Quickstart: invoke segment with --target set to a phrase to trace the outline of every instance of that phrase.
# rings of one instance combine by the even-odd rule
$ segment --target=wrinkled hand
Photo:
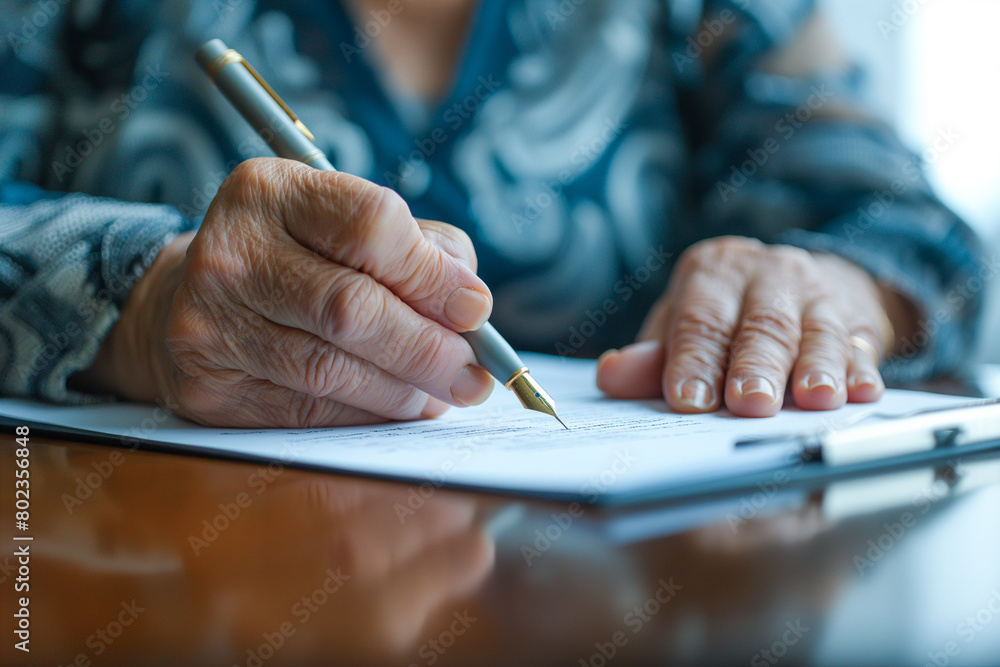
[[[872,278],[860,268],[833,255],[816,255],[791,247],[766,245],[750,239],[727,237],[707,240],[691,247],[680,259],[664,297],[656,304],[641,330],[638,343],[604,354],[598,366],[598,386],[616,398],[647,398],[664,396],[672,410],[684,413],[710,412],[725,405],[734,415],[753,417],[771,416],[781,408],[788,382],[796,405],[802,409],[825,410],[839,407],[845,403],[877,401],[884,389],[875,355],[891,350],[893,343],[884,305],[886,297]],[[869,344],[852,343],[852,335]]]
[[[322,172],[288,160],[256,159],[242,163],[221,186],[196,236],[179,238],[161,252],[153,266],[131,292],[119,322],[84,379],[132,400],[163,400],[179,414],[205,424],[248,427],[298,427],[359,424],[437,416],[448,407],[482,403],[493,389],[493,379],[479,366],[469,345],[457,332],[478,328],[488,319],[493,301],[487,286],[475,275],[476,257],[467,235],[443,223],[416,222],[403,201],[392,191],[343,173]],[[142,359],[151,359],[149,368],[135,366]]]

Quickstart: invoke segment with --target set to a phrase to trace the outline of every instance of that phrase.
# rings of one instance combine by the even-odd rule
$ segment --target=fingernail
[[[862,374],[853,378],[853,383],[854,387],[859,389],[862,387],[867,386],[873,389],[879,389],[880,383],[874,376],[867,374]]]
[[[428,397],[427,402],[421,414],[422,418],[431,419],[439,417],[447,411],[450,406],[448,404],[433,397]]]
[[[457,327],[466,330],[475,330],[482,326],[487,320],[491,312],[491,301],[487,295],[469,288],[462,287],[454,290],[445,301],[444,312],[449,321]]]
[[[714,392],[711,386],[705,381],[699,378],[693,378],[681,382],[678,387],[677,394],[679,403],[700,410],[708,410],[712,408],[714,404]]]
[[[450,388],[451,394],[455,400],[468,406],[481,404],[487,399],[493,390],[494,380],[485,370],[477,366],[469,365],[464,367],[454,379]]]
[[[759,377],[753,377],[743,382],[740,387],[740,393],[742,397],[747,398],[752,395],[762,395],[773,401],[777,399],[777,394],[773,385],[766,379]]]
[[[802,383],[807,390],[813,390],[821,387],[830,390],[832,393],[837,391],[836,383],[834,379],[830,374],[823,372],[815,372],[808,375],[803,379]]]

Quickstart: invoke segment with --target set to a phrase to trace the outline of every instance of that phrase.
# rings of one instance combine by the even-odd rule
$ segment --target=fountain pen
[[[201,46],[194,56],[210,79],[279,157],[297,160],[320,170],[336,171],[328,159],[313,143],[314,136],[285,103],[242,56],[219,39],[212,39]],[[553,400],[530,375],[528,369],[510,345],[488,321],[479,329],[460,334],[468,341],[481,365],[494,377],[515,394],[525,408],[552,416],[568,428],[557,415]]]

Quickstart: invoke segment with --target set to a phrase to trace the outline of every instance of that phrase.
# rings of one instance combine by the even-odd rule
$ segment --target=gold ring
[[[853,334],[850,338],[850,344],[854,347],[864,352],[870,356],[877,367],[879,364],[879,354],[875,347],[870,342],[864,338]]]
[[[881,311],[881,328],[882,340],[885,341],[885,355],[890,355],[894,351],[896,339],[895,329],[890,318],[884,308]]]

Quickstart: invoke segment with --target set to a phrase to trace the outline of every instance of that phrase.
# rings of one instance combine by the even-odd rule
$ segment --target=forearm
[[[0,274],[0,325],[5,367],[0,375],[0,393],[73,403],[97,400],[96,396],[83,394],[67,386],[67,378],[92,364],[104,339],[110,334],[133,287],[168,241],[194,225],[169,207],[126,203],[77,195],[54,197],[42,191],[28,188],[0,203],[0,261],[4,270]]]

